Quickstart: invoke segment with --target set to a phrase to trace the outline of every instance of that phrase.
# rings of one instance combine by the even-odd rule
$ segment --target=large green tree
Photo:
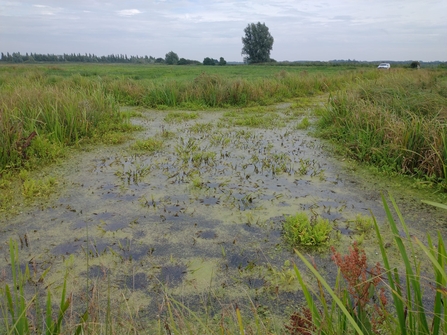
[[[178,55],[175,52],[171,51],[165,55],[165,63],[169,65],[176,65],[178,63],[179,59]]]
[[[269,31],[269,28],[263,23],[258,22],[257,24],[253,23],[249,24],[244,30],[245,34],[245,37],[242,37],[243,48],[242,49],[242,55],[246,55],[245,59],[249,63],[253,63],[270,62],[270,53],[274,40]]]

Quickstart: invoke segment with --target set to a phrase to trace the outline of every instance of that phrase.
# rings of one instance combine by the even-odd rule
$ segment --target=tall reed
[[[113,126],[124,121],[114,97],[104,92],[101,82],[89,81],[84,78],[75,76],[67,80],[61,80],[58,84],[48,83],[47,79],[40,71],[30,71],[18,76],[11,83],[12,78],[3,77],[4,81],[0,88],[0,171],[4,169],[22,165],[31,156],[35,158],[51,158],[54,152],[60,152],[61,147],[79,142],[83,138],[92,136],[103,128],[106,123]]]
[[[391,73],[387,73],[375,80],[361,82],[356,89],[342,91],[331,96],[327,108],[321,111],[321,118],[319,124],[319,130],[321,135],[343,144],[350,155],[358,160],[378,166],[382,169],[428,179],[446,186],[447,158],[446,152],[447,114],[447,97],[443,92],[443,72],[428,71],[398,71]]]
[[[260,105],[266,105],[292,98],[310,96],[335,90],[345,86],[356,78],[350,74],[311,74],[289,73],[284,70],[273,76],[251,79],[241,77],[233,78],[218,74],[211,74],[204,72],[191,80],[178,80],[172,79],[162,82],[126,80],[110,80],[105,87],[106,91],[114,95],[120,103],[156,108],[159,106],[199,108]]]

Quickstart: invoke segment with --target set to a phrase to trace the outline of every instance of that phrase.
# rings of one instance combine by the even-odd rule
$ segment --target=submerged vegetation
[[[382,261],[371,265],[364,249],[354,241],[344,256],[332,246],[332,259],[338,268],[338,274],[335,281],[323,278],[322,272],[299,251],[294,250],[303,263],[295,263],[292,271],[288,260],[280,271],[271,268],[271,274],[281,286],[298,289],[290,284],[298,280],[307,305],[291,312],[289,319],[285,320],[270,314],[268,309],[251,301],[251,305],[241,307],[236,304],[222,305],[219,312],[212,317],[207,311],[207,299],[219,299],[213,292],[203,302],[205,306],[204,314],[197,312],[167,293],[166,288],[159,287],[164,298],[156,320],[146,319],[138,308],[132,308],[128,297],[123,294],[122,301],[111,300],[111,291],[115,289],[106,270],[101,277],[92,280],[92,288],[79,296],[67,292],[68,270],[60,286],[46,285],[48,269],[40,273],[38,267],[33,262],[31,271],[27,263],[24,269],[20,266],[18,244],[10,239],[9,246],[12,283],[0,287],[0,308],[2,315],[0,330],[6,334],[56,334],[64,333],[83,334],[147,334],[148,329],[155,334],[196,334],[200,333],[215,334],[344,334],[447,334],[447,308],[443,302],[446,296],[447,274],[445,270],[447,258],[444,240],[439,233],[435,241],[428,233],[426,243],[411,235],[402,215],[392,197],[391,202],[400,222],[396,222],[386,199],[382,197],[394,246],[386,244],[376,219],[372,218]],[[66,263],[67,270],[73,265],[73,258],[67,258]],[[139,277],[134,275],[131,281],[133,286],[138,285]],[[60,303],[52,303],[53,296],[60,297]],[[397,252],[399,259],[389,257],[392,252]],[[447,209],[446,205],[431,203],[436,206]],[[306,218],[299,213],[296,217]],[[306,267],[310,274],[305,273]]]

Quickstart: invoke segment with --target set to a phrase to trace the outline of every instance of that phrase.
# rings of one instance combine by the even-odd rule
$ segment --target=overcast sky
[[[202,61],[206,57],[216,58],[223,57],[228,61],[241,61],[242,37],[248,24],[258,22],[265,23],[274,39],[271,57],[279,61],[348,59],[363,60],[420,60],[424,61],[447,60],[447,0],[265,0],[111,0],[107,1],[85,0],[60,0],[8,1],[0,0],[0,52],[43,53],[93,53],[97,55],[120,54],[161,57],[172,50],[180,57]]]

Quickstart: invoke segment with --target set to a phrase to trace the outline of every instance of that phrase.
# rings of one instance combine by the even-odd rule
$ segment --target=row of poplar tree
[[[11,54],[2,52],[1,55],[0,61],[17,63],[28,62],[80,62],[103,63],[157,63],[155,62],[164,63],[164,58],[155,58],[151,56],[129,56],[121,54],[117,55],[97,56],[93,54],[74,54],[76,53],[58,55],[52,54],[45,54],[31,53],[21,54],[19,51]]]
[[[201,64],[201,62],[182,58],[179,58],[177,54],[171,51],[167,54],[165,58],[157,58],[150,56],[129,56],[121,54],[117,55],[99,56],[92,54],[61,54],[63,55],[30,53],[22,54],[19,52],[11,53],[13,54],[0,52],[0,62],[17,63],[48,62],[75,62],[98,63],[130,63],[139,64],[160,63],[164,63],[172,65],[178,65]],[[219,61],[208,57],[206,57],[203,62],[204,65],[225,65],[226,61],[221,57]]]

